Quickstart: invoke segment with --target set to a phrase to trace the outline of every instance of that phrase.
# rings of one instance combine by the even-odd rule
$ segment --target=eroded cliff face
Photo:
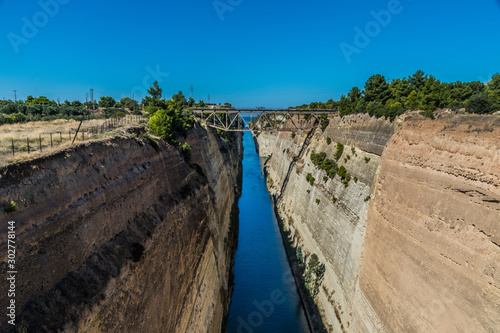
[[[316,300],[328,331],[339,332],[492,332],[500,328],[500,296],[498,267],[500,252],[498,231],[500,224],[500,125],[499,117],[454,117],[439,120],[407,119],[396,124],[362,115],[334,118],[323,134],[319,129],[307,135],[299,133],[294,138],[288,133],[261,133],[257,139],[262,159],[267,159],[268,185],[277,198],[277,208],[285,226],[291,233],[293,243],[301,247],[307,257],[315,252],[327,268]],[[344,165],[352,179],[346,188],[339,176],[323,181],[324,171],[313,165],[310,158],[312,152],[327,152],[327,158],[333,159],[338,141],[346,146],[338,165]],[[309,172],[315,179],[312,187],[305,177]],[[332,143],[328,145],[325,137],[331,137]]]
[[[436,121],[409,119],[403,122],[401,128],[390,141],[383,157],[375,192],[375,199],[370,205],[360,281],[361,290],[388,331],[421,332],[495,332],[500,330],[500,125],[500,117],[454,117]]]
[[[46,158],[2,169],[0,181],[0,202],[15,200],[18,211],[8,215],[0,212],[1,221],[16,221],[17,249],[16,332],[48,331],[123,332],[219,332],[228,309],[230,297],[230,279],[237,238],[236,199],[239,194],[239,176],[242,151],[241,137],[234,135],[231,147],[217,136],[198,127],[191,131],[187,139],[192,148],[191,165],[187,164],[177,149],[160,142],[158,147],[129,136],[80,146]],[[6,228],[2,226],[2,270],[5,271],[6,247]],[[7,328],[5,315],[2,319],[2,330]],[[2,294],[2,307],[6,307],[7,298]],[[4,279],[0,289],[7,290]]]

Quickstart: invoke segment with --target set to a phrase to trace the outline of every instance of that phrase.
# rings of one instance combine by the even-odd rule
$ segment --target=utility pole
[[[17,103],[17,90],[12,90],[14,91],[15,103]]]
[[[190,98],[193,98],[193,94],[194,88],[192,84],[190,87]]]
[[[94,94],[93,96],[94,90],[92,89],[90,89],[90,97],[92,104],[92,108],[94,111]]]

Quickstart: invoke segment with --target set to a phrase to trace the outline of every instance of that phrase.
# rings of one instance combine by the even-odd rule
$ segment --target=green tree
[[[139,106],[137,101],[132,99],[128,97],[125,97],[120,100],[120,102],[121,106],[125,108],[133,109]]]
[[[419,70],[416,72],[408,78],[409,83],[412,90],[414,90],[418,92],[425,84],[428,78],[426,74],[421,70]]]
[[[172,100],[176,107],[182,107],[187,106],[188,103],[186,98],[182,92],[183,91],[179,91],[178,93],[172,96]]]
[[[188,103],[187,103],[189,107],[191,107],[195,104],[195,100],[191,97],[188,99]]]
[[[105,108],[109,108],[115,106],[116,102],[113,97],[105,96],[101,96],[99,101],[98,103],[99,107]]]
[[[391,94],[390,88],[388,83],[386,82],[385,77],[379,74],[371,76],[365,84],[364,94],[366,103],[372,102],[376,101],[383,104],[390,98]]]
[[[391,96],[394,101],[403,104],[406,102],[406,99],[411,92],[411,88],[408,79],[404,78],[402,79],[397,79],[393,80],[390,84]]]
[[[150,119],[148,125],[150,131],[154,134],[164,139],[165,140],[170,141],[173,137],[173,118],[167,114],[166,110],[160,108]]]
[[[188,163],[191,161],[191,147],[186,141],[182,147],[182,153],[185,159]]]
[[[500,109],[500,106],[497,105],[500,103],[500,74],[498,73],[497,73],[492,76],[492,80],[488,83],[488,91],[489,97],[491,101],[494,105],[492,106],[496,108],[496,109]]]
[[[491,109],[492,106],[487,94],[485,93],[482,93],[474,95],[468,100],[467,105],[467,111],[471,113],[475,113],[480,114],[488,113],[492,110]]]
[[[79,101],[77,100],[73,100],[75,101],[71,102],[71,106],[75,107],[79,107],[83,104]]]
[[[414,90],[413,89],[407,99],[407,104],[406,102],[407,107],[411,109],[411,110],[415,110],[419,107],[420,103],[418,99],[418,96],[416,91]]]
[[[165,107],[165,103],[161,100],[162,96],[162,90],[159,86],[157,81],[154,81],[153,86],[151,86],[148,90],[148,92],[149,96],[147,96],[142,100],[142,104],[145,106],[151,106],[158,109],[159,108],[163,108]]]
[[[198,103],[198,106],[201,107],[205,107],[206,105],[204,101],[200,99]]]

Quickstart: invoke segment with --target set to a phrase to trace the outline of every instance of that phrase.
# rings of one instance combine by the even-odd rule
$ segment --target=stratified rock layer
[[[177,149],[160,142],[152,145],[133,138],[120,138],[88,144],[48,157],[1,170],[0,187],[0,203],[14,200],[17,204],[17,212],[7,215],[0,213],[1,221],[16,220],[17,234],[17,266],[18,274],[16,300],[18,311],[16,332],[60,331],[113,332],[219,332],[228,309],[230,294],[230,277],[237,238],[236,204],[241,155],[241,137],[234,136],[232,149],[215,134],[196,128],[186,138],[193,148],[191,165],[187,164]],[[1,229],[1,239],[6,240],[6,228]],[[6,306],[7,298],[2,294],[2,307]],[[6,289],[5,279],[1,284],[1,291]],[[2,329],[6,328],[6,319],[2,318]]]
[[[370,206],[360,280],[361,289],[387,330],[393,332],[495,332],[500,330],[500,124],[499,117],[455,117],[437,121],[410,119],[403,122],[401,128],[390,141],[384,153],[377,183],[375,199]]]
[[[356,115],[342,118],[334,117],[325,132],[299,133],[293,139],[290,133],[271,134],[263,132],[258,137],[259,151],[266,164],[270,192],[278,197],[277,208],[296,245],[300,245],[307,256],[315,252],[327,268],[317,300],[326,327],[333,332],[494,332],[500,328],[500,284],[499,280],[500,244],[498,231],[500,227],[500,119],[496,117],[457,116],[433,121],[409,117],[397,125],[365,115]],[[310,159],[311,152],[326,152],[329,159],[334,157],[337,141],[344,144],[344,152],[339,161],[357,182],[351,180],[346,188],[339,177],[322,180],[326,173],[313,165]],[[316,179],[312,187],[306,179],[308,172]],[[333,139],[329,146],[326,142],[326,137]]]

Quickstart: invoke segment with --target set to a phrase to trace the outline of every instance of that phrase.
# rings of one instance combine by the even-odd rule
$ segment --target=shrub
[[[428,110],[420,112],[420,116],[421,115],[425,117],[432,119],[435,119],[434,113],[430,110]]]
[[[326,176],[324,176],[323,179],[324,182],[327,182],[328,181],[328,177]]]
[[[310,194],[310,190],[307,190],[307,193]]]
[[[167,114],[166,110],[160,109],[151,117],[148,124],[150,132],[160,137],[165,140],[169,141],[173,138],[172,134],[173,126],[173,118]]]
[[[315,166],[319,166],[325,159],[326,158],[326,154],[325,152],[321,152],[319,153],[311,153],[311,160]]]
[[[293,132],[292,133],[291,135],[292,139],[295,138],[296,134],[297,133]]]
[[[347,178],[346,177],[346,173],[347,174],[346,170],[344,166],[340,166],[337,172],[338,175],[343,179]]]
[[[332,202],[335,204],[337,201],[337,199],[334,195],[332,198]]]
[[[353,147],[351,147],[352,154],[355,155],[356,153],[356,149]]]
[[[8,203],[4,209],[5,213],[11,213],[16,211],[16,203],[14,201],[10,201],[10,203]]]
[[[315,203],[319,205],[320,201],[320,199],[316,199],[315,201],[317,202]]]
[[[371,160],[370,159],[369,157],[364,157],[365,162],[367,163]]]
[[[363,200],[366,202],[370,200],[371,198],[371,196],[369,195]]]
[[[320,117],[320,126],[323,133],[329,124],[328,115],[326,114],[322,114]]]
[[[344,145],[343,144],[339,142],[338,144],[337,142],[337,150],[334,156],[336,161],[338,161],[341,157],[343,153],[344,149]]]
[[[187,142],[182,146],[181,150],[184,157],[187,163],[188,161],[188,164],[191,160],[191,147]]]
[[[358,180],[358,179],[355,175],[353,178],[354,182],[356,182],[357,184]]]
[[[327,144],[330,145],[332,141],[330,137],[327,137],[326,140]]]
[[[306,177],[306,180],[311,184],[309,185],[313,186],[315,179],[312,175],[311,173],[308,173]]]

